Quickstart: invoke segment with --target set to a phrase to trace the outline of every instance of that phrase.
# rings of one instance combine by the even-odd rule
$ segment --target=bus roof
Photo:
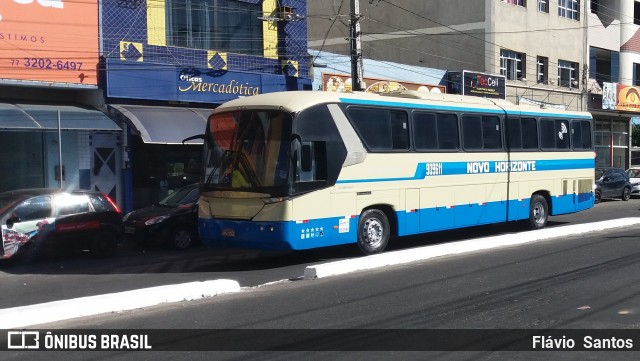
[[[227,102],[215,109],[214,113],[238,109],[278,109],[290,112],[298,112],[311,106],[324,103],[353,103],[365,105],[380,105],[413,107],[437,110],[462,111],[488,111],[494,113],[505,113],[515,115],[532,116],[536,115],[559,116],[574,116],[582,118],[592,118],[588,112],[568,111],[551,108],[542,108],[531,105],[516,105],[506,100],[486,98],[453,94],[431,93],[414,91],[406,91],[399,93],[383,93],[347,92],[342,93],[321,91],[288,91],[262,94],[240,98]]]

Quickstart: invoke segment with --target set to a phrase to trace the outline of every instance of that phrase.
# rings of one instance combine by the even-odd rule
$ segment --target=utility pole
[[[363,66],[361,46],[360,16],[359,5],[359,0],[350,0],[351,4],[351,11],[350,16],[351,20],[350,25],[350,49],[351,63],[352,91],[363,91]]]

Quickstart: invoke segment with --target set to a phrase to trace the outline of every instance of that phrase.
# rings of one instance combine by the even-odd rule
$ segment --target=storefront
[[[213,109],[218,105],[241,96],[249,96],[268,92],[309,89],[312,81],[283,75],[226,71],[214,71],[210,69],[182,68],[161,64],[134,63],[120,60],[106,59],[106,95],[110,117],[122,121],[125,136],[123,140],[123,162],[125,186],[125,209],[135,209],[155,203],[171,192],[181,187],[198,181],[200,165],[202,140],[192,140],[182,143],[185,138],[204,133],[207,119]]]
[[[41,1],[3,1],[0,35],[5,34],[0,45],[3,61],[0,77],[0,184],[0,191],[39,187],[71,189],[96,189],[108,194],[115,201],[121,201],[120,152],[121,128],[102,112],[103,98],[98,86],[98,74],[97,70],[99,46],[98,29],[98,3],[65,1],[45,3]]]
[[[113,121],[100,111],[76,105],[24,103],[0,103],[0,173],[8,176],[0,177],[0,191],[24,188],[33,188],[98,189],[106,193],[115,201],[119,198],[118,189],[120,173],[118,165],[119,153],[118,142],[122,131]],[[62,174],[58,167],[62,158]],[[58,133],[58,116],[60,127]]]
[[[640,88],[605,82],[602,87],[601,94],[590,92],[588,107],[594,119],[594,142],[596,154],[596,167],[619,167],[625,169],[629,168],[631,161],[631,119],[640,112],[640,99],[637,95]]]
[[[202,6],[204,2],[139,0],[135,1],[106,1],[101,4],[101,36],[102,56],[100,77],[109,116],[121,123],[124,130],[122,168],[124,184],[124,211],[155,203],[165,195],[183,185],[197,181],[200,161],[201,141],[191,141],[183,145],[183,138],[204,133],[206,121],[212,109],[225,102],[240,97],[279,91],[311,90],[306,40],[306,0],[267,1],[253,0],[231,0],[217,1],[215,6]]]

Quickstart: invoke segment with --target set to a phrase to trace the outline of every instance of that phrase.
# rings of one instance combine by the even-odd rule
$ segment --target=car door
[[[606,170],[608,171],[605,171],[602,177],[601,183],[602,195],[604,197],[610,197],[614,192],[614,176],[611,170]]]
[[[621,195],[624,187],[625,185],[625,178],[620,172],[616,171],[613,171],[611,177],[611,184],[609,197],[617,197]]]
[[[54,198],[56,217],[55,227],[57,246],[64,248],[84,248],[82,243],[90,244],[91,239],[91,233],[100,228],[100,222],[96,220],[93,214],[89,199],[86,194],[59,194]]]

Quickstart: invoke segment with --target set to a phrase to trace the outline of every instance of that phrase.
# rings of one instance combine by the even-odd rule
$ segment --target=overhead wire
[[[462,35],[470,36],[478,40],[490,43],[499,46],[499,45],[485,40],[477,36],[473,33],[469,32],[463,32],[455,29],[455,28],[442,24],[415,12],[398,5],[385,0],[379,0],[382,2],[386,3],[413,14],[414,15],[433,22],[442,26],[445,26],[454,31]],[[334,11],[334,15],[331,20],[332,20],[331,24],[324,37],[323,44],[326,42],[327,37],[335,23],[337,21],[342,18],[339,15],[340,11],[342,8],[344,0],[341,0],[338,11]],[[113,47],[109,52],[105,54],[107,58],[115,57],[119,58],[120,54],[116,54],[116,56],[113,56],[114,51],[119,51],[119,47]],[[153,7],[160,6],[161,3],[155,0],[148,0],[145,7]],[[246,13],[246,11],[239,9],[233,9],[221,6],[219,6],[219,9],[228,9],[229,11],[233,10],[233,12],[240,13]],[[126,28],[127,34],[131,31],[141,28],[138,26],[128,26],[122,28]],[[526,55],[525,65],[530,61],[533,63],[536,59],[529,55],[524,54]],[[547,30],[539,29],[538,29],[532,31],[561,31],[558,29],[551,29]],[[91,3],[88,1],[75,1],[71,0],[68,2],[74,2],[86,4]],[[433,56],[438,56],[437,54],[422,52],[424,55]],[[103,41],[116,41],[120,39],[103,39]],[[311,15],[310,18],[316,17],[320,18],[322,15]],[[303,54],[302,50],[298,56],[303,56],[306,52],[306,48]],[[417,51],[416,49],[405,49],[405,51]],[[514,31],[512,32],[500,32],[503,33],[518,33],[518,31]],[[367,34],[372,37],[376,36],[374,33]],[[549,65],[557,64],[557,63],[549,61]],[[184,8],[179,6],[175,6],[174,8],[179,9]],[[476,54],[484,57],[488,56],[485,54]],[[68,53],[70,54],[74,51],[69,49]],[[579,29],[584,27],[575,27],[574,29]],[[371,47],[371,45],[367,43],[366,47]],[[385,46],[394,46],[387,43]],[[453,43],[448,46],[455,46],[455,43]],[[457,60],[452,58],[448,58],[448,60]],[[321,49],[323,49],[325,45],[321,45]],[[178,63],[180,62],[176,59],[173,60]],[[303,41],[304,39],[300,38],[299,41]],[[622,26],[625,24],[621,23],[620,25]],[[226,35],[231,36],[231,33]],[[371,19],[370,17],[364,19]],[[342,20],[339,21],[344,24]],[[444,35],[443,33],[438,35]],[[255,38],[250,40],[256,40]],[[498,54],[495,51],[494,54]],[[182,63],[177,65],[183,65]],[[369,9],[367,7],[367,12]]]

